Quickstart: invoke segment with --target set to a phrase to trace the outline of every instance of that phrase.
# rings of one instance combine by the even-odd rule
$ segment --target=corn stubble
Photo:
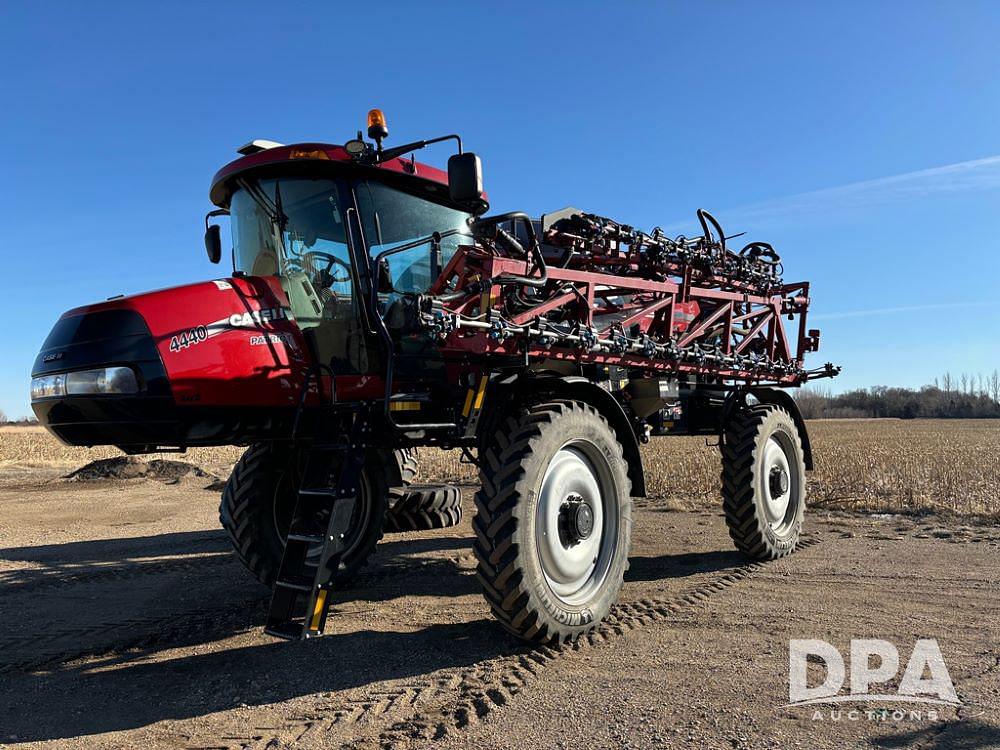
[[[949,511],[964,514],[1000,517],[1000,420],[851,420],[817,420],[809,423],[816,466],[809,478],[809,503],[814,506],[881,512]],[[720,466],[717,449],[702,437],[653,438],[642,450],[647,477],[648,504],[679,508],[705,508],[721,503],[718,486]],[[7,428],[0,429],[0,466],[75,468],[95,459],[121,455],[115,448],[78,449],[62,445],[40,428]],[[476,469],[462,460],[459,452],[425,448],[420,450],[420,481],[476,482]],[[200,465],[233,463],[242,452],[240,447],[193,449],[182,455],[168,456]]]

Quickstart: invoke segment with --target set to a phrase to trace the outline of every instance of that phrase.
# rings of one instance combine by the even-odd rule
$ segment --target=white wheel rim
[[[552,458],[541,482],[536,509],[535,540],[541,569],[546,582],[555,596],[569,606],[589,600],[593,591],[602,584],[610,567],[617,536],[617,502],[606,466],[602,472],[595,469],[595,463],[583,451],[595,449],[587,443],[566,444]],[[565,534],[566,520],[580,504],[586,504],[592,519],[592,531],[584,538],[576,538],[575,534]]]
[[[769,526],[780,534],[793,524],[798,506],[801,500],[801,484],[798,472],[793,471],[789,459],[789,454],[794,455],[793,448],[784,433],[775,433],[767,439],[763,448],[759,474],[760,492],[764,500],[764,514]]]

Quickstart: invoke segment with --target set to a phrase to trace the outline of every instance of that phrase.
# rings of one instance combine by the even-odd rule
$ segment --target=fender
[[[747,391],[754,396],[758,401],[779,406],[789,413],[796,425],[799,432],[803,450],[805,468],[810,471],[814,469],[811,444],[805,422],[795,401],[789,393],[783,390],[766,387],[752,387]]]
[[[593,406],[610,424],[622,448],[631,485],[631,496],[636,497],[646,497],[644,470],[637,437],[627,414],[613,395],[588,379],[580,376],[550,376],[516,375],[494,383],[490,389],[497,388],[487,399],[487,403],[506,403],[501,392],[506,391],[515,399],[519,401],[530,397],[536,400],[539,395],[552,396],[583,402]]]

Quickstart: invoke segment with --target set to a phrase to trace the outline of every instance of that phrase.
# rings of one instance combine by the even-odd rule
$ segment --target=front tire
[[[787,411],[773,404],[757,404],[739,409],[726,425],[722,459],[723,506],[730,535],[739,551],[756,560],[771,560],[790,554],[798,543],[804,516],[806,496],[806,477],[801,439],[796,424]]]
[[[262,583],[271,587],[278,574],[288,529],[297,498],[297,484],[303,457],[284,444],[260,443],[250,447],[236,464],[226,484],[220,504],[220,521],[242,563]],[[362,474],[359,500],[346,535],[346,546],[335,581],[342,586],[350,583],[371,555],[382,536],[388,501],[390,483],[401,484],[400,462],[390,451],[368,450]]]
[[[627,567],[632,523],[630,485],[621,447],[613,430],[592,406],[575,401],[554,401],[529,407],[516,416],[500,422],[480,453],[481,490],[477,493],[474,549],[478,562],[477,573],[493,613],[507,630],[532,643],[566,642],[589,632],[605,617],[618,596]]]

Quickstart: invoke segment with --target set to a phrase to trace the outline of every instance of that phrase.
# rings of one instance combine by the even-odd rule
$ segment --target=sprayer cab
[[[113,444],[132,452],[290,437],[297,409],[318,396],[305,383],[314,368],[321,368],[321,386],[332,388],[339,377],[340,399],[360,399],[382,394],[376,383],[384,363],[368,298],[374,293],[382,310],[401,295],[426,291],[469,230],[469,221],[487,208],[478,156],[461,152],[461,140],[454,135],[383,150],[388,131],[383,113],[371,111],[368,131],[375,144],[356,139],[342,145],[307,143],[287,145],[257,139],[239,148],[240,157],[222,168],[213,178],[209,196],[216,207],[205,218],[205,248],[212,263],[231,257],[232,274],[224,279],[106,301],[66,312],[47,339],[33,369],[32,405],[38,419],[65,442],[84,445]],[[459,151],[449,163],[448,173],[412,159],[412,152],[430,144],[455,139]],[[232,250],[223,252],[221,217],[229,217]],[[373,260],[383,249],[412,246],[378,265]]]

